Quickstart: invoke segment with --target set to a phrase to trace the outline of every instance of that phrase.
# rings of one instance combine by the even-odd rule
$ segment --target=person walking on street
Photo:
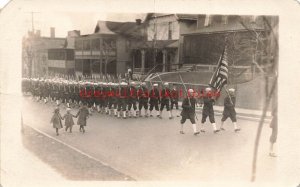
[[[240,131],[240,128],[238,128],[237,123],[235,107],[236,102],[236,98],[234,94],[235,90],[232,88],[227,91],[229,91],[229,95],[225,97],[224,102],[224,107],[223,116],[221,120],[221,123],[220,130],[226,131],[225,130],[224,126],[223,128],[224,123],[228,117],[230,118],[234,126],[234,131],[236,132]]]
[[[77,124],[81,127],[79,128],[80,132],[85,133],[84,125],[85,127],[87,124],[87,119],[89,116],[89,111],[87,107],[85,101],[82,106],[80,108],[78,112],[75,117],[78,117]]]
[[[69,108],[67,108],[67,112],[63,117],[62,119],[65,120],[65,132],[66,130],[67,132],[70,127],[70,131],[68,132],[72,133],[72,128],[74,124],[73,117],[75,117],[75,115],[71,114],[71,109]]]
[[[53,128],[57,129],[56,130],[56,134],[58,137],[59,133],[59,129],[63,128],[61,120],[62,120],[62,118],[59,112],[59,108],[57,108],[59,107],[55,108],[54,113],[51,119],[50,123],[54,124],[53,125]]]
[[[189,89],[188,92],[187,97],[183,100],[182,105],[183,110],[182,110],[181,114],[182,118],[180,122],[181,123],[181,127],[180,134],[184,134],[183,127],[184,122],[185,124],[186,119],[190,119],[190,121],[191,121],[194,133],[194,135],[198,135],[199,133],[197,130],[195,118],[196,116],[195,110],[196,100],[194,97],[194,91],[193,89]]]

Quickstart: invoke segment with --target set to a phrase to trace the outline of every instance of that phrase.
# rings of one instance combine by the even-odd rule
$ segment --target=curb
[[[101,164],[114,170],[118,172],[128,176],[132,178],[136,182],[138,177],[134,176],[133,178],[131,174],[125,174],[128,172],[122,172],[121,170],[114,167],[113,167],[105,162],[101,161],[98,159],[72,146],[60,140],[55,138],[48,134],[42,131],[37,129],[37,128],[27,125],[24,124],[24,126],[26,126],[30,128],[38,133],[39,133],[50,139],[55,141],[75,151],[84,156],[88,157],[88,158],[100,163]]]

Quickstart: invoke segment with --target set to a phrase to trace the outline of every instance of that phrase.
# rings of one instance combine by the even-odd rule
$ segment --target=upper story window
[[[211,23],[211,16],[210,15],[206,15],[204,25],[206,27],[210,25]]]
[[[171,40],[172,39],[173,29],[173,22],[169,22],[168,25],[168,39]]]

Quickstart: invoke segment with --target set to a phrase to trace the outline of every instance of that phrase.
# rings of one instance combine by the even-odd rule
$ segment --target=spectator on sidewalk
[[[224,100],[224,104],[223,117],[222,115],[220,130],[226,131],[225,130],[224,126],[223,128],[224,123],[228,117],[230,118],[234,126],[234,131],[236,132],[240,131],[240,128],[238,128],[237,123],[235,107],[236,102],[236,98],[234,94],[235,90],[235,89],[232,88],[228,90],[229,94],[229,95],[226,96]]]
[[[80,132],[85,133],[84,125],[85,127],[87,124],[87,119],[89,116],[89,111],[87,107],[85,101],[80,108],[78,112],[75,117],[78,117],[77,124],[81,127],[79,128]]]
[[[74,124],[73,117],[77,117],[75,115],[71,114],[71,109],[69,108],[67,108],[67,112],[63,117],[62,119],[65,120],[65,131],[67,131],[70,127],[70,131],[68,132],[72,133],[72,128]]]
[[[59,112],[59,108],[57,108],[59,107],[55,108],[54,113],[51,119],[50,123],[54,124],[53,125],[53,128],[57,129],[56,130],[56,134],[58,137],[59,133],[58,130],[62,128],[63,128],[61,120],[62,120],[62,118]]]

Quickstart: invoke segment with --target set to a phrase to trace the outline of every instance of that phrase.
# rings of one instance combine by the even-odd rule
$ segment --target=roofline
[[[238,30],[233,30],[219,31],[205,32],[201,33],[197,33],[196,31],[189,33],[185,33],[181,34],[182,36],[191,35],[201,35],[216,34],[224,33],[231,32],[229,33],[240,32],[245,32],[249,31],[250,32],[251,30],[244,29],[240,29]],[[268,31],[265,29],[253,29],[256,31]],[[201,32],[200,30],[199,32]]]

